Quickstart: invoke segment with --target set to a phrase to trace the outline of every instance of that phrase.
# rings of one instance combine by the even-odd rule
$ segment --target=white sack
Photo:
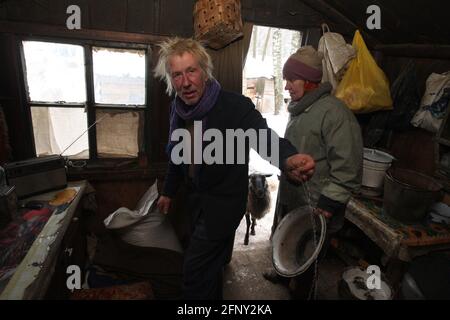
[[[159,212],[156,206],[156,201],[158,197],[157,185],[156,181],[145,193],[138,203],[136,209],[132,210],[122,207],[118,209],[106,218],[104,222],[107,229],[113,229],[120,235],[121,239],[130,244],[143,247],[153,247],[164,248],[182,253],[182,248],[170,222],[165,214]]]

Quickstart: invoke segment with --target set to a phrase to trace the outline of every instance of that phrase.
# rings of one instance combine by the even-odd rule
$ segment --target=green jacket
[[[301,153],[310,154],[316,162],[315,173],[307,184],[313,205],[329,211],[329,208],[319,206],[324,197],[329,203],[329,198],[341,204],[346,205],[351,195],[351,192],[360,188],[362,175],[363,145],[360,126],[352,112],[342,101],[329,94],[332,86],[328,83],[323,83],[317,89],[308,93],[297,102],[291,102],[288,107],[290,117],[286,129],[285,136],[297,149]],[[291,185],[283,174],[280,180],[279,202],[287,207],[289,212],[298,206],[308,204],[304,186]]]

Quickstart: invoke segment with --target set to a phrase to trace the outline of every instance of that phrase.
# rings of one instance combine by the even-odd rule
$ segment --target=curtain
[[[60,154],[87,129],[87,122],[86,115],[83,108],[31,107],[33,129],[37,156],[56,154]],[[75,158],[89,158],[87,133],[82,137],[63,153],[63,155],[69,155]]]
[[[143,111],[131,111],[97,110],[96,115],[97,113],[96,119],[103,119],[97,123],[97,148],[99,157],[137,157],[139,150],[139,146],[142,145],[143,125]]]
[[[208,51],[213,61],[214,68],[213,75],[219,82],[224,90],[230,91],[241,94],[242,92],[242,75],[246,57],[249,48],[253,24],[249,23],[244,23],[243,32],[244,34],[242,38],[217,51],[216,50],[208,49]]]
[[[59,154],[67,148],[63,155],[76,159],[89,159],[89,149],[86,114],[83,108],[33,107],[31,109],[34,135],[37,155],[39,156],[55,154]],[[144,119],[142,111],[104,110],[97,110],[97,119],[98,121],[96,125],[97,149],[99,157],[116,158],[114,157],[126,158],[137,157],[143,138]],[[79,138],[76,142],[71,145],[77,138]]]

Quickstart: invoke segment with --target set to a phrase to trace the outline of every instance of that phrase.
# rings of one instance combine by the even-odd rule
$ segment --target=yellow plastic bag
[[[337,88],[335,93],[336,97],[344,101],[350,109],[356,113],[367,113],[382,110],[392,110],[392,101],[389,88],[389,82],[383,71],[379,68],[366,46],[358,30],[357,29],[354,36],[352,45],[357,51],[356,57],[352,60],[349,67]]]

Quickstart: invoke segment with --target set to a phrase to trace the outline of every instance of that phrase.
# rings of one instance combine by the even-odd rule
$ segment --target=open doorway
[[[288,93],[284,89],[284,83],[282,75],[282,68],[284,63],[290,55],[300,48],[302,41],[302,33],[298,31],[254,25],[249,48],[243,72],[243,94],[250,98],[266,120],[268,124],[279,136],[283,138],[288,118],[287,106],[290,98]],[[266,246],[270,236],[277,195],[279,169],[271,165],[258,155],[256,151],[251,150],[249,167],[251,172],[256,172],[273,175],[268,178],[269,189],[271,196],[271,207],[268,213],[262,219],[257,222],[256,235],[250,237],[249,246],[243,245],[246,229],[246,220],[242,220],[237,232],[235,242],[235,250],[244,250],[258,246]]]
[[[284,89],[284,83],[282,73],[282,68],[284,63],[290,55],[300,48],[302,41],[302,34],[300,31],[268,27],[255,25],[253,28],[250,44],[243,72],[243,94],[250,98],[258,109],[266,119],[269,126],[276,131],[279,136],[284,136],[284,133],[288,118],[287,107],[290,98],[288,93]],[[260,157],[254,150],[252,150],[250,160],[250,167],[251,169],[267,173],[279,174],[279,170],[271,165]]]
[[[276,202],[279,182],[278,177],[280,173],[279,169],[271,165],[251,149],[249,168],[251,172],[256,172],[273,175],[267,179],[271,200],[271,204],[268,212],[262,219],[258,220],[255,229],[256,234],[250,236],[248,245],[243,245],[246,232],[246,218],[242,219],[235,235],[233,258],[224,275],[224,298],[233,300],[248,299],[283,300],[289,299],[289,293],[287,287],[273,284],[262,277],[262,273],[273,269],[270,237]],[[287,105],[290,98],[288,94],[284,92],[284,82],[282,76],[282,67],[287,58],[301,46],[302,40],[302,32],[261,26],[254,25],[243,74],[243,94],[250,98],[266,120],[268,124],[279,136],[283,138],[288,119]]]

